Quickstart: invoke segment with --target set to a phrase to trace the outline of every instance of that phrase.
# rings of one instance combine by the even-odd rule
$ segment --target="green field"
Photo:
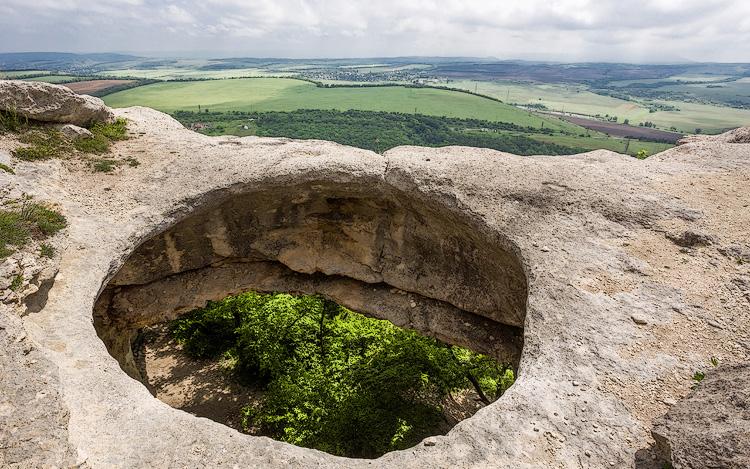
[[[0,78],[5,79],[13,79],[20,78],[37,75],[50,74],[50,72],[41,70],[25,70],[21,71],[0,71]]]
[[[510,122],[523,126],[539,127],[580,132],[580,128],[553,118],[543,117],[488,99],[460,92],[426,88],[386,87],[354,88],[320,88],[311,83],[293,79],[273,78],[246,79],[158,83],[131,89],[109,95],[104,98],[107,104],[114,107],[126,107],[136,105],[148,106],[166,112],[185,110],[209,109],[213,111],[290,111],[300,109],[364,110],[423,114],[428,115],[479,119],[498,122]]]
[[[730,128],[750,125],[750,110],[732,108],[721,106],[677,101],[655,100],[650,101],[643,99],[629,101],[596,94],[589,91],[582,85],[550,84],[539,84],[504,81],[466,81],[451,82],[449,86],[474,91],[501,99],[507,102],[525,105],[542,104],[550,110],[593,116],[598,114],[603,115],[617,116],[621,123],[627,118],[631,124],[648,121],[653,122],[659,128],[667,129],[674,127],[685,133],[691,133],[700,127],[704,132],[715,133]],[[649,103],[673,106],[680,111],[663,111],[649,112]],[[714,93],[727,92],[723,89],[716,88],[706,90]],[[730,90],[742,89],[740,84],[734,85],[730,84]]]

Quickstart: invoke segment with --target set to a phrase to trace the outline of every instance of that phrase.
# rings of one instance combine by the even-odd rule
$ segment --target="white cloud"
[[[571,60],[701,60],[750,61],[750,2],[743,0],[387,0],[175,0],[167,3],[156,0],[2,0],[0,20],[0,51],[61,50],[87,51],[122,50],[141,52],[201,50],[227,54],[304,57],[381,55],[460,55]]]

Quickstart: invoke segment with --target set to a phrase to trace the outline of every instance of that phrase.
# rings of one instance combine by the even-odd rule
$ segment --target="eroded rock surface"
[[[1,370],[10,370],[23,392],[5,391],[11,398],[0,412],[28,405],[30,393],[54,396],[43,426],[33,423],[31,414],[19,420],[18,429],[50,442],[49,452],[35,452],[32,445],[0,442],[2,457],[25,466],[77,463],[97,467],[459,467],[568,468],[634,467],[653,444],[653,422],[690,391],[694,370],[704,368],[713,355],[728,366],[750,359],[750,264],[744,261],[750,217],[750,145],[737,142],[744,133],[693,141],[642,161],[603,150],[575,156],[523,157],[474,148],[395,148],[382,155],[326,142],[265,138],[211,138],[190,132],[168,116],[142,107],[115,111],[128,120],[132,138],[115,144],[111,159],[138,159],[139,166],[120,165],[111,175],[96,174],[78,161],[11,162],[16,174],[0,173],[2,199],[28,194],[57,204],[70,222],[54,262],[55,280],[42,286],[41,276],[26,273],[21,251],[10,271],[24,273],[26,292],[44,292],[28,301],[10,296],[0,314],[26,315],[15,319],[38,355],[36,368],[27,367],[23,353],[0,353]],[[249,288],[318,292],[370,314],[496,353],[516,353],[519,379],[502,398],[455,426],[448,435],[435,437],[414,448],[387,454],[373,461],[349,460],[246,434],[166,406],[126,373],[131,329],[172,316],[221,295]],[[0,136],[0,153],[8,153],[20,143],[10,135]],[[513,331],[523,334],[523,342],[515,342]]]
[[[703,381],[685,398],[669,409],[665,416],[657,420],[652,432],[657,443],[662,459],[670,462],[675,469],[740,469],[750,467],[750,362],[729,366],[723,366],[711,371]]]
[[[110,122],[114,120],[114,114],[104,103],[101,99],[86,95],[78,95],[66,87],[47,83],[16,80],[0,80],[0,110],[14,112],[21,116],[38,121],[69,124],[81,127],[86,127],[98,122]]]

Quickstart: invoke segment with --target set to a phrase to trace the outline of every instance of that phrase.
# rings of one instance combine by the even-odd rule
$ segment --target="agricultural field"
[[[135,80],[89,80],[87,81],[83,81],[68,83],[66,83],[66,87],[79,94],[88,94],[97,93],[112,88],[135,83]]]
[[[167,112],[201,109],[215,111],[291,111],[301,109],[361,110],[409,113],[460,118],[471,118],[497,122],[511,122],[517,125],[581,133],[581,128],[552,117],[541,116],[492,100],[460,92],[427,88],[409,88],[400,86],[360,88],[322,88],[306,81],[278,78],[246,79],[158,83],[135,88],[108,95],[104,99],[107,104],[114,107],[125,107],[135,105],[143,105]]]
[[[482,81],[464,80],[450,82],[447,86],[470,90],[509,102],[525,106],[544,105],[548,110],[590,116],[617,116],[620,123],[627,119],[632,125],[648,121],[653,123],[659,128],[667,130],[673,127],[683,133],[692,133],[699,129],[706,133],[718,133],[728,129],[750,124],[750,109],[739,109],[702,103],[655,99],[636,99],[626,100],[594,93],[588,90],[584,85],[570,84],[531,83],[504,81]],[[722,88],[705,88],[708,85],[700,85],[710,92],[721,92]],[[739,83],[748,86],[750,96],[750,83]],[[679,110],[659,110],[674,108]],[[655,112],[651,112],[651,108],[656,108]],[[731,85],[736,82],[731,82],[726,85]],[[691,85],[679,85],[685,87]]]

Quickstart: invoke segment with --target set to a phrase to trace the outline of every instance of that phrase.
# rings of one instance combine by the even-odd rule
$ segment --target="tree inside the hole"
[[[434,339],[395,326],[390,322],[365,317],[318,296],[246,293],[208,304],[205,308],[193,311],[174,321],[169,328],[190,356],[204,358],[224,356],[239,380],[261,386],[264,390],[261,403],[243,408],[243,426],[248,432],[339,455],[353,457],[376,457],[389,451],[408,448],[435,432],[445,417],[440,403],[449,394],[471,389],[485,405],[499,397],[514,381],[513,371],[509,366],[463,348],[443,344]]]

